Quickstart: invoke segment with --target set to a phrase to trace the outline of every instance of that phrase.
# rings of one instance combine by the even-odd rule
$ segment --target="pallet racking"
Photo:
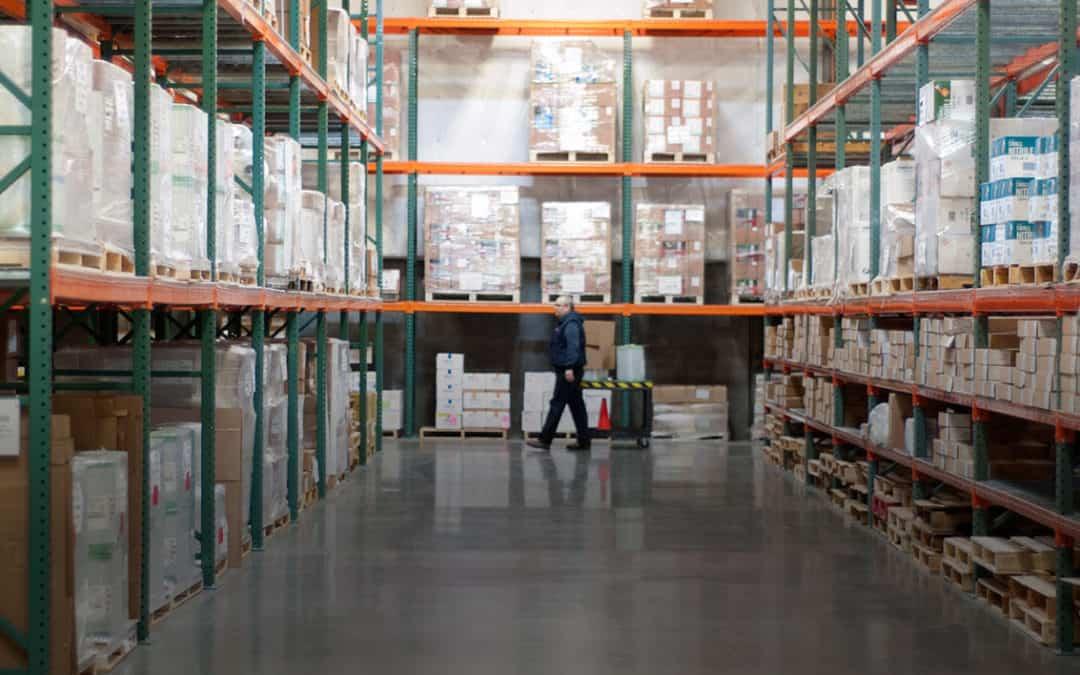
[[[1069,186],[1070,79],[1076,74],[1077,0],[944,0],[931,12],[928,0],[870,0],[871,24],[887,13],[885,43],[876,34],[858,35],[857,68],[850,72],[848,34],[839,32],[834,41],[836,87],[816,101],[821,8],[834,25],[838,15],[856,11],[846,1],[809,0],[805,8],[810,20],[810,108],[793,120],[794,44],[789,35],[786,45],[788,96],[784,102],[789,122],[781,134],[787,150],[784,163],[771,166],[765,189],[771,191],[774,176],[783,176],[789,189],[797,169],[806,168],[812,201],[822,160],[839,170],[847,164],[843,143],[837,143],[835,158],[817,157],[818,128],[829,127],[840,140],[856,129],[870,132],[870,277],[877,277],[880,240],[879,207],[883,142],[903,138],[912,131],[918,87],[935,77],[974,77],[976,84],[976,185],[989,177],[990,121],[993,110],[1014,117],[1036,110],[1056,115],[1059,125],[1059,185]],[[810,420],[795,410],[769,405],[773,413],[805,427],[806,462],[814,458],[813,433],[832,438],[834,445],[865,451],[870,475],[868,500],[873,500],[873,479],[883,461],[910,468],[917,495],[929,490],[932,482],[951,485],[972,496],[975,535],[986,535],[991,528],[989,509],[997,506],[1054,530],[1057,553],[1057,648],[1064,652],[1073,650],[1072,573],[1072,551],[1080,526],[1073,507],[1073,465],[1077,416],[1021,405],[900,382],[887,381],[787,360],[765,359],[765,378],[775,370],[802,372],[830,378],[834,384],[863,385],[871,408],[887,390],[911,394],[914,403],[915,455],[872,444],[855,430],[843,427],[844,391],[835,387],[833,425]],[[975,317],[975,347],[986,347],[988,314],[1027,315],[1050,314],[1059,317],[1080,310],[1078,287],[1062,284],[1069,245],[1069,204],[1067,188],[1058,191],[1058,257],[1055,283],[1036,286],[980,288],[981,249],[976,235],[972,289],[906,292],[884,297],[858,297],[826,302],[794,302],[786,297],[766,309],[768,323],[784,317],[809,314],[869,317],[872,327],[880,317],[908,317],[914,325],[915,355],[919,354],[919,324],[928,315],[964,315]],[[1055,442],[1055,477],[1052,494],[989,478],[986,422],[993,414],[1053,427]],[[929,400],[970,408],[974,433],[975,479],[964,478],[934,467],[929,461],[924,407]],[[809,150],[802,167],[792,151],[795,140],[807,138]],[[785,202],[785,236],[791,246],[792,202]],[[806,228],[808,252],[816,223],[813,209],[808,210]],[[796,5],[789,2],[784,9],[788,25],[795,19]],[[899,29],[897,19],[902,12],[914,22],[906,29]],[[773,86],[771,68],[767,71],[770,112]],[[773,39],[768,38],[770,65],[774,52]],[[769,22],[778,9],[769,1]],[[1060,373],[1061,353],[1058,349],[1055,366]],[[771,111],[766,126],[774,130]],[[980,233],[977,219],[972,233]]]
[[[299,461],[297,361],[301,314],[313,312],[318,334],[318,411],[326,411],[326,312],[340,311],[342,336],[348,339],[350,314],[361,313],[360,343],[367,344],[368,313],[375,313],[377,388],[381,386],[382,306],[374,297],[277,291],[263,287],[263,139],[266,131],[285,132],[299,140],[302,122],[318,124],[319,190],[327,192],[328,136],[339,132],[343,148],[358,138],[364,160],[373,152],[375,194],[382,199],[381,112],[371,126],[363,113],[331,87],[326,80],[325,3],[320,4],[322,59],[314,65],[304,62],[296,42],[286,42],[256,8],[241,0],[201,0],[161,3],[138,0],[127,3],[57,0],[4,0],[0,12],[32,26],[32,93],[23,95],[32,111],[32,124],[3,131],[31,137],[32,221],[29,270],[2,274],[3,312],[21,312],[28,322],[28,376],[25,381],[4,383],[4,389],[18,391],[29,414],[29,629],[23,634],[0,616],[0,633],[27,652],[27,674],[44,675],[55,670],[50,667],[50,415],[52,410],[54,313],[88,312],[95,342],[131,341],[134,357],[129,382],[108,388],[130,391],[142,397],[143,418],[150,420],[150,377],[152,339],[198,335],[202,347],[201,371],[167,374],[201,379],[202,532],[214,532],[215,365],[214,342],[221,334],[245,335],[238,318],[251,315],[250,339],[256,354],[255,408],[256,412],[252,490],[251,534],[255,550],[263,546],[264,526],[261,508],[263,347],[271,317],[283,312],[288,342],[288,499],[291,519],[295,523],[300,503],[295,470]],[[96,53],[102,59],[122,58],[134,74],[133,135],[134,276],[121,276],[52,266],[50,131],[51,109],[51,38],[54,21],[77,28],[84,38],[97,40]],[[235,286],[219,283],[214,272],[215,183],[210,180],[206,204],[211,282],[183,283],[150,277],[149,231],[150,117],[149,92],[153,74],[169,88],[193,90],[208,119],[209,171],[214,174],[217,113],[242,112],[251,116],[254,145],[253,195],[258,236],[258,286]],[[148,562],[143,556],[138,635],[141,642],[149,635]],[[215,584],[214,536],[202,540],[203,582],[208,589]],[[377,0],[374,24],[376,66],[381,66],[383,40],[382,0]],[[320,415],[316,440],[320,459],[326,454],[326,423]],[[375,209],[375,243],[381,268],[382,210]],[[348,205],[348,160],[341,163],[342,189]],[[218,68],[225,65],[241,82],[221,82]],[[268,74],[280,75],[288,82],[283,88],[268,87]],[[147,550],[149,520],[144,499],[142,539]],[[121,337],[119,316],[130,322],[130,333]],[[285,110],[285,118],[268,120],[268,110]],[[148,452],[144,456],[142,494],[146,491]],[[367,0],[359,13],[367,35]],[[169,82],[167,73],[183,72],[183,81]],[[381,98],[381,67],[376,67],[374,77]],[[298,0],[292,0],[292,21],[298,22]],[[150,424],[143,426],[143,445],[148,447]],[[346,227],[345,262],[348,277],[349,245]],[[320,476],[319,495],[326,493],[325,477]],[[300,28],[295,22],[289,34],[297,36]],[[191,321],[180,312],[194,312]]]

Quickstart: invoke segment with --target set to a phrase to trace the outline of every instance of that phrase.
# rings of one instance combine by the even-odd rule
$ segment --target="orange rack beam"
[[[267,48],[282,64],[291,73],[299,76],[306,86],[310,89],[322,100],[326,100],[343,122],[353,127],[370,145],[378,153],[385,151],[385,145],[366,120],[366,113],[358,108],[335,92],[297,52],[291,48],[285,40],[269,23],[258,9],[243,0],[218,0],[218,6],[223,9],[250,32],[254,39],[264,42]]]
[[[765,314],[773,316],[817,314],[822,315],[928,314],[956,313],[973,314],[1047,314],[1080,312],[1080,284],[1057,284],[1040,286],[1002,286],[973,289],[910,292],[886,296],[870,296],[849,298],[832,303],[810,302],[790,302],[766,306]]]
[[[469,175],[544,176],[680,177],[744,178],[748,179],[767,178],[770,174],[770,167],[759,165],[729,164],[653,163],[543,162],[483,163],[401,161],[388,161],[383,164],[384,174]],[[823,177],[832,173],[833,169],[818,169],[818,175]],[[806,177],[807,169],[796,169],[795,176]],[[374,173],[376,165],[370,162],[368,169]]]
[[[580,313],[590,315],[642,316],[647,315],[688,316],[734,316],[761,317],[765,315],[765,306],[760,304],[730,305],[652,304],[579,304],[574,308]],[[402,301],[383,304],[381,308],[383,312],[414,313],[502,314],[552,314],[552,305],[541,303],[471,302],[438,302]]]
[[[700,37],[727,38],[762,38],[767,36],[767,22],[763,20],[654,19],[626,20],[545,20],[474,17],[470,18],[448,17],[384,18],[384,34],[404,34],[414,29],[424,34],[465,35],[622,37],[628,31],[632,36]],[[820,32],[831,37],[836,35],[836,21],[819,21]],[[809,37],[810,21],[797,21],[795,25],[795,37]],[[774,23],[774,35],[784,37],[787,23],[779,21]],[[858,21],[848,21],[847,28],[849,35],[858,35]],[[369,34],[375,34],[376,18],[369,17]],[[899,22],[896,30],[906,29],[910,24]]]

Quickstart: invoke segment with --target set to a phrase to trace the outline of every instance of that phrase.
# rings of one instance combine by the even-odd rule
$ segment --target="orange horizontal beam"
[[[526,162],[492,163],[396,161],[387,161],[382,165],[385,174],[465,175],[550,176],[619,176],[664,177],[764,178],[768,176],[768,166],[747,164],[643,163],[555,162]],[[819,170],[819,175],[828,175],[832,170]],[[369,172],[375,172],[375,163],[369,163]],[[806,176],[806,169],[801,169],[796,172]]]
[[[774,316],[816,314],[822,315],[931,314],[1047,314],[1080,312],[1080,284],[1057,284],[1036,286],[1001,286],[972,289],[910,292],[884,296],[854,297],[835,302],[791,302],[767,305],[766,314]]]
[[[631,304],[578,304],[575,308],[580,314],[631,316],[657,315],[678,316],[736,316],[761,317],[765,315],[765,306],[761,304],[729,305],[655,304]],[[383,312],[409,313],[501,314],[519,315],[524,314],[553,314],[553,309],[550,304],[540,303],[480,302],[441,302],[402,301],[382,304]]]
[[[900,62],[920,44],[927,42],[943,30],[956,18],[975,4],[975,0],[944,0],[938,8],[902,32],[891,42],[843,81],[826,94],[814,105],[790,123],[784,130],[784,139],[789,142],[794,141],[811,126],[820,122],[839,105],[843,104],[870,84],[872,80],[881,78],[891,68]]]
[[[384,19],[384,34],[404,34],[414,29],[424,34],[463,35],[546,36],[566,36],[621,37],[627,32],[634,36],[741,38],[762,38],[767,36],[768,26],[766,20],[653,19],[625,20],[548,20],[474,17],[470,18],[448,17],[397,17]],[[810,21],[798,21],[795,25],[795,37],[806,38],[810,33]],[[836,21],[819,21],[820,33],[832,37],[836,32]],[[774,23],[774,36],[784,37],[787,23],[780,21]],[[849,20],[847,27],[849,35],[857,35],[859,31],[858,22]],[[369,16],[369,34],[375,35],[376,19]],[[902,22],[898,24],[898,31],[906,28],[909,24]],[[359,26],[360,22],[357,18],[354,22]]]

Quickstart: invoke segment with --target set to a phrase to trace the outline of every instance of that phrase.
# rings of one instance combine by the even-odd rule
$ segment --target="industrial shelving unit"
[[[288,342],[288,503],[294,522],[298,512],[298,353],[301,312],[314,312],[318,336],[318,412],[326,412],[326,312],[341,311],[342,336],[348,338],[350,314],[361,313],[361,342],[367,342],[368,312],[376,313],[376,370],[381,376],[381,301],[360,295],[291,292],[263,288],[263,141],[266,131],[284,132],[299,140],[302,123],[317,125],[319,190],[327,192],[328,138],[332,131],[340,133],[343,148],[357,138],[364,158],[375,153],[375,192],[381,196],[382,163],[381,112],[371,126],[355,105],[338,94],[326,81],[326,3],[319,4],[321,61],[309,66],[297,51],[299,0],[292,0],[292,43],[286,42],[256,8],[241,0],[174,0],[167,2],[104,0],[5,0],[0,10],[13,19],[29,22],[32,34],[32,92],[18,94],[32,110],[32,125],[3,131],[31,137],[32,221],[30,270],[3,275],[4,311],[25,311],[29,322],[27,381],[4,384],[20,393],[29,409],[29,616],[25,635],[0,616],[0,633],[27,652],[27,674],[50,674],[50,426],[53,390],[53,321],[56,308],[90,310],[101,333],[118,340],[118,314],[130,318],[131,369],[130,382],[107,388],[131,391],[143,399],[143,448],[150,447],[150,378],[163,375],[201,379],[202,532],[214,532],[215,438],[215,342],[222,333],[221,314],[251,314],[250,339],[256,355],[255,407],[256,413],[252,486],[251,536],[256,551],[264,544],[261,507],[263,346],[270,317],[284,312]],[[105,59],[122,58],[134,75],[133,148],[134,276],[128,276],[51,266],[51,32],[56,21],[79,27],[84,39],[96,38],[95,55]],[[150,86],[154,75],[170,88],[196,90],[201,108],[208,113],[209,175],[214,176],[216,115],[225,111],[250,114],[254,146],[253,194],[258,242],[257,288],[218,283],[215,268],[215,182],[210,179],[207,197],[207,250],[213,281],[188,283],[150,277]],[[201,371],[151,373],[152,319],[159,327],[171,322],[181,335],[198,335],[201,343]],[[143,642],[149,635],[148,560],[143,555],[138,637]],[[201,555],[204,587],[214,586],[215,537],[202,538]],[[374,22],[376,66],[382,59],[382,0],[377,0]],[[320,465],[325,467],[326,433],[324,416],[320,414],[316,438]],[[276,98],[288,116],[275,123],[266,116]],[[382,211],[376,208],[374,224],[381,268]],[[348,207],[348,153],[341,162],[342,192]],[[143,551],[148,551],[148,502],[143,499]],[[224,65],[241,80],[224,86],[218,75]],[[279,89],[267,87],[268,75],[281,75],[288,83]],[[147,494],[149,452],[143,454],[143,495]],[[186,324],[171,314],[180,311],[193,311],[197,317]],[[381,66],[373,76],[381,100]],[[348,278],[349,246],[346,226],[345,270]],[[367,31],[367,0],[359,15]],[[325,494],[325,476],[319,475],[319,494]],[[159,328],[155,339],[167,337]]]
[[[918,360],[920,320],[928,315],[974,316],[976,348],[987,346],[987,315],[1057,315],[1060,329],[1062,315],[1080,310],[1080,287],[1061,283],[1069,246],[1069,162],[1070,80],[1076,74],[1077,2],[1073,0],[944,0],[931,13],[928,0],[870,0],[871,24],[876,26],[885,11],[886,35],[867,34],[868,54],[860,34],[857,69],[850,71],[847,34],[837,33],[834,44],[836,87],[816,101],[819,31],[814,29],[826,0],[809,0],[805,6],[811,24],[809,71],[811,106],[793,119],[794,44],[787,39],[787,125],[781,132],[787,150],[784,164],[771,167],[766,189],[771,191],[773,176],[784,176],[789,190],[796,169],[807,169],[809,198],[813,200],[822,160],[841,170],[847,163],[844,140],[854,130],[870,132],[870,278],[879,274],[882,143],[912,134],[918,87],[935,78],[974,78],[976,85],[975,184],[989,179],[990,115],[1017,116],[1033,111],[1056,115],[1059,125],[1057,284],[980,288],[981,251],[978,219],[973,223],[974,249],[973,287],[960,290],[914,291],[879,297],[852,297],[827,301],[794,302],[785,286],[783,299],[766,307],[767,322],[774,324],[786,316],[816,314],[836,318],[834,342],[840,343],[839,319],[848,316],[869,317],[872,327],[880,317],[909,317],[913,324],[915,355]],[[1065,653],[1073,649],[1073,588],[1062,580],[1073,575],[1073,543],[1080,534],[1080,520],[1073,511],[1075,432],[1080,429],[1080,416],[1049,410],[952,392],[905,382],[895,382],[768,356],[764,365],[767,379],[775,369],[830,378],[834,385],[865,386],[870,408],[881,401],[882,390],[912,395],[915,426],[914,454],[875,445],[854,429],[844,428],[844,391],[834,386],[833,425],[809,419],[799,411],[768,405],[772,413],[804,426],[807,462],[814,458],[813,433],[830,437],[835,447],[865,450],[869,471],[869,500],[873,499],[873,480],[882,461],[910,468],[916,497],[929,493],[932,482],[951,485],[972,497],[974,534],[987,535],[991,528],[989,509],[997,506],[1054,530],[1057,553],[1056,647]],[[1055,442],[1055,481],[1052,495],[989,478],[987,421],[993,414],[1053,427]],[[935,467],[929,460],[924,407],[929,400],[971,409],[974,446],[974,479],[963,478]],[[817,130],[828,127],[837,137],[835,157],[817,157]],[[798,166],[791,144],[804,137],[809,141],[805,167]],[[809,208],[805,231],[808,261],[816,226],[814,208]],[[785,202],[785,237],[790,251],[793,203]],[[830,4],[829,20],[853,10],[841,0]],[[896,30],[901,14],[914,21],[907,29]],[[790,24],[797,9],[791,2],[784,8]],[[768,86],[771,111],[773,85],[770,71]],[[777,11],[770,0],[770,21]],[[774,129],[770,111],[767,128]],[[1060,346],[1056,366],[1060,373]]]
[[[631,206],[630,180],[634,177],[730,178],[762,179],[769,174],[765,165],[634,163],[632,156],[632,138],[634,114],[633,79],[633,37],[667,37],[762,38],[772,26],[764,21],[684,20],[652,19],[605,21],[541,20],[502,18],[420,18],[384,18],[385,33],[408,36],[408,66],[407,97],[408,133],[405,161],[386,161],[385,173],[408,176],[407,219],[408,236],[403,302],[386,304],[386,311],[405,312],[404,409],[403,424],[406,436],[416,432],[416,313],[435,312],[498,314],[550,313],[550,306],[530,303],[450,303],[417,301],[417,261],[418,175],[551,176],[601,176],[621,179],[622,211],[622,304],[578,306],[582,313],[621,317],[620,343],[631,342],[630,317],[641,315],[697,316],[761,316],[761,306],[633,305],[633,212]],[[545,162],[489,163],[419,162],[417,144],[419,35],[435,35],[585,37],[621,38],[623,42],[623,89],[620,161],[612,163]],[[810,35],[809,24],[804,21],[792,23],[797,36]],[[838,23],[823,22],[820,27],[828,35],[836,35]],[[845,24],[846,32],[855,33],[860,29],[855,21]]]

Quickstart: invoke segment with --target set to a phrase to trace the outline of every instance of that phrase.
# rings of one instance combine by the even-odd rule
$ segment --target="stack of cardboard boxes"
[[[669,17],[688,18],[712,18],[713,0],[644,0],[644,17],[649,18],[665,18]]]
[[[869,376],[903,382],[913,382],[915,368],[914,335],[910,330],[882,330],[871,330],[871,348],[869,358]]]
[[[767,228],[764,218],[764,197],[760,195],[752,195],[744,190],[736,189],[729,192],[728,200],[729,220],[733,232],[730,256],[734,263],[731,294],[732,299],[751,301],[762,299],[764,295],[765,273],[765,240]]]
[[[833,421],[833,384],[829,378],[821,377],[804,377],[804,395],[803,406],[807,416],[820,422],[831,425]]]
[[[530,95],[530,157],[532,161],[551,159],[596,159],[614,162],[618,97],[615,60],[609,58],[590,41],[535,41],[532,45]]]
[[[436,383],[435,396],[436,400],[435,419],[435,428],[440,429],[461,429],[463,425],[464,399],[464,354],[450,353],[439,353],[436,357]]]
[[[974,349],[976,395],[1004,401],[1012,401],[1013,381],[1013,373],[1020,346],[1020,338],[1018,334],[1018,324],[1016,319],[1005,317],[988,317],[988,347]]]
[[[595,301],[610,301],[611,277],[610,204],[606,202],[545,202],[542,208],[542,234],[541,267],[543,301],[550,302],[560,295],[569,295],[580,300],[586,298]]]
[[[501,429],[505,430],[510,428],[510,373],[471,373],[465,372],[463,380],[463,412],[462,423],[464,429]]]
[[[698,161],[712,163],[714,159],[714,86],[712,82],[693,80],[650,80],[645,82],[643,99],[645,132],[644,161]]]
[[[868,374],[871,338],[870,333],[870,320],[866,318],[855,318],[843,317],[841,324],[841,347],[835,351],[835,368],[842,371],[859,374]]]
[[[974,320],[967,317],[947,317],[922,320],[921,324],[919,361],[917,367],[918,384],[946,391],[969,394],[974,393]]]
[[[1068,413],[1075,413],[1080,412],[1080,353],[1080,315],[1071,314],[1064,317],[1062,323],[1060,369],[1058,388],[1060,392],[1060,411]]]
[[[1053,393],[1056,389],[1057,362],[1056,362],[1059,337],[1057,320],[1052,318],[1022,320],[1017,322],[1017,334],[1020,339],[1020,349],[1016,355],[1013,376],[1012,401],[1019,404],[1043,408],[1050,408],[1054,399]]]
[[[634,268],[635,302],[654,301],[659,297],[695,298],[700,305],[704,297],[705,267],[705,205],[639,203],[636,207],[636,231]]]
[[[934,465],[948,472],[968,478],[974,478],[974,451],[972,443],[972,435],[971,418],[969,414],[956,412],[950,409],[938,413],[937,420],[938,437],[932,441],[932,460]],[[928,438],[932,435],[928,432]]]
[[[653,436],[681,439],[728,438],[728,409],[727,388],[722,385],[690,385],[686,386],[664,385],[654,387],[653,394],[654,411],[653,424]]]
[[[790,410],[799,410],[803,406],[804,388],[803,383],[804,375],[797,373],[793,373],[774,378],[767,382],[767,401]]]

